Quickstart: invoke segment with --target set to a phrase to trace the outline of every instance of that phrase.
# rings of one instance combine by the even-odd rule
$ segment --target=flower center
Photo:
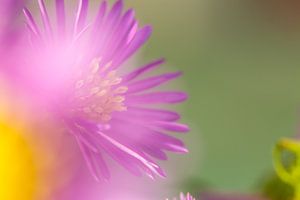
[[[111,63],[107,63],[106,65],[100,66],[100,59],[94,59],[89,66],[84,72],[80,72],[79,77],[75,82],[74,89],[74,95],[71,101],[71,113],[81,117],[87,118],[87,119],[101,122],[102,123],[107,123],[111,118],[112,113],[115,111],[124,111],[128,109],[124,104],[125,98],[125,94],[128,89],[126,86],[121,85],[122,80],[118,75],[117,77],[116,71],[108,71],[107,69],[110,67]]]

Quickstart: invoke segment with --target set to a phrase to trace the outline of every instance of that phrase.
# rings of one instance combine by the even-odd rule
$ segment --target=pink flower
[[[188,192],[187,195],[184,195],[182,192],[180,195],[180,200],[196,200],[196,199],[192,197]]]
[[[68,132],[74,135],[85,158],[88,167],[96,179],[108,179],[110,175],[107,165],[103,158],[104,154],[108,155],[135,175],[146,174],[152,178],[166,175],[153,159],[167,160],[166,151],[181,153],[188,152],[182,141],[166,133],[170,131],[184,133],[190,129],[185,125],[178,123],[180,115],[175,112],[162,108],[154,108],[158,105],[175,104],[184,101],[187,97],[186,93],[175,91],[158,91],[154,88],[180,76],[180,72],[146,76],[165,62],[161,59],[141,67],[129,73],[124,64],[148,39],[151,34],[151,29],[148,25],[140,29],[134,15],[134,11],[131,9],[122,14],[123,5],[122,0],[118,0],[109,11],[106,1],[102,2],[95,20],[90,23],[86,23],[88,12],[88,0],[79,0],[78,10],[73,24],[69,24],[66,8],[63,0],[56,0],[56,27],[51,21],[43,0],[38,0],[43,27],[39,27],[28,9],[23,9],[29,29],[32,47],[27,49],[23,62],[25,66],[17,70],[17,75],[24,88],[29,88],[39,102],[60,121],[62,121]]]
[[[18,34],[17,27],[17,19],[21,10],[23,5],[24,5],[25,0],[1,0],[0,11],[0,42],[1,48],[5,48],[2,46],[7,45],[15,40],[16,40],[16,35]]]
[[[193,197],[188,193],[186,195],[182,193],[180,195],[180,199],[178,200],[197,200]],[[175,200],[177,200],[177,198],[172,199]]]

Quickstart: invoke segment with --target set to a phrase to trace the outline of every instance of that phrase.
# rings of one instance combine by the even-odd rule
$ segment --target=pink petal
[[[153,62],[142,67],[140,67],[136,70],[135,70],[129,74],[124,76],[122,79],[123,79],[123,82],[127,82],[132,80],[143,74],[152,70],[158,67],[166,61],[164,59],[160,59],[158,60],[157,60]]]
[[[190,131],[189,127],[187,125],[174,122],[158,121],[153,121],[155,122],[150,122],[149,124],[154,127],[157,127],[168,131],[181,132],[185,133]]]
[[[129,105],[138,104],[147,104],[168,103],[170,104],[182,102],[186,100],[187,98],[187,97],[186,93],[182,92],[152,92],[154,93],[150,93],[139,95],[128,95],[127,98],[127,102]]]
[[[116,117],[118,117],[120,116],[128,119],[129,118],[133,120],[152,120],[157,121],[155,120],[164,121],[175,121],[179,119],[180,117],[180,115],[178,113],[170,111],[159,109],[146,108],[132,107],[128,107],[128,109],[126,113],[121,113],[123,112],[117,113]]]
[[[170,73],[157,76],[148,78],[143,80],[132,83],[128,85],[129,90],[128,90],[127,94],[130,93],[135,93],[143,91],[149,89],[153,88],[166,82],[176,78],[182,74],[181,72],[177,72],[175,73]]]
[[[23,12],[26,18],[28,26],[31,32],[35,35],[40,37],[40,33],[39,29],[36,24],[35,21],[30,12],[26,7],[25,9],[24,7]]]
[[[85,25],[85,21],[87,16],[88,6],[89,0],[79,0],[78,8],[74,25],[74,35],[78,35],[76,34],[81,31],[81,30]]]
[[[49,18],[46,7],[45,6],[44,0],[38,0],[38,2],[39,6],[42,19],[46,32],[50,38],[52,35],[52,27],[51,27]]]
[[[95,179],[98,181],[103,178],[106,180],[107,180],[110,178],[110,174],[108,169],[100,153],[95,153],[93,152],[82,143],[81,143],[80,139],[77,139],[78,144],[83,154],[85,160],[90,171]]]
[[[135,35],[131,42],[128,45],[116,59],[116,61],[112,64],[116,67],[118,66],[126,60],[142,46],[149,38],[151,34],[152,30],[150,26],[146,26],[138,31]],[[113,66],[112,68],[114,68]]]
[[[58,32],[59,36],[61,36],[65,34],[65,9],[64,0],[56,0],[56,12],[57,20]]]
[[[95,34],[98,33],[99,33],[99,31],[102,26],[102,24],[104,20],[105,14],[107,7],[107,2],[105,1],[103,1],[100,5],[97,16],[93,25],[92,38],[97,35]]]
[[[135,159],[146,168],[148,169],[153,173],[160,176],[164,176],[164,174],[161,174],[161,170],[160,170],[159,166],[147,159],[143,156],[131,149],[120,143],[114,139],[105,134],[101,132],[97,132],[103,137],[101,138],[105,140],[104,141],[108,142],[122,152],[123,152]]]

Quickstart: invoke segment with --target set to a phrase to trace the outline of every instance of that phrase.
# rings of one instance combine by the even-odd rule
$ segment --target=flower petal
[[[141,155],[133,150],[120,143],[114,139],[105,134],[101,132],[98,132],[99,135],[104,139],[103,142],[105,141],[108,142],[115,147],[120,151],[125,153],[133,158],[145,167],[145,169],[151,170],[150,171],[150,172],[160,176],[164,177],[164,175],[161,170],[159,166],[154,163],[146,158],[146,157]],[[111,145],[110,149],[112,147]],[[107,142],[106,144],[108,144]],[[107,150],[107,147],[106,148]]]
[[[74,35],[77,35],[85,25],[85,21],[87,16],[88,6],[89,0],[79,0],[78,9],[76,15],[75,23],[74,24]]]
[[[135,70],[127,75],[126,75],[122,78],[123,82],[128,82],[147,72],[148,72],[158,67],[166,61],[164,59],[160,59],[158,60],[157,60],[146,65],[142,67],[140,67],[136,70]]]
[[[170,104],[182,102],[186,100],[187,98],[187,97],[186,93],[182,92],[152,92],[154,93],[150,93],[139,95],[128,95],[127,97],[127,101],[129,105],[144,104],[150,104],[165,103]]]
[[[129,118],[133,120],[133,121],[138,120],[149,121],[147,120],[156,121],[156,120],[163,121],[175,121],[179,119],[180,117],[180,115],[178,113],[166,110],[161,109],[147,108],[133,107],[129,107],[128,106],[126,114],[125,112],[116,113],[118,114],[114,115],[118,118],[119,117],[127,119]]]
[[[52,35],[52,29],[49,18],[46,7],[45,6],[44,0],[38,0],[39,7],[42,19],[46,32],[50,38]]]
[[[126,60],[142,46],[149,38],[151,34],[152,30],[153,29],[149,26],[145,26],[145,27],[141,29],[137,32],[133,38],[126,47],[120,54],[121,55],[117,56],[115,61],[114,61],[112,69],[113,69],[119,66]]]
[[[40,31],[36,24],[36,23],[30,12],[26,7],[25,9],[24,7],[23,12],[26,18],[28,27],[31,32],[36,36],[40,37]]]
[[[56,13],[57,19],[58,33],[59,37],[63,36],[65,33],[65,22],[66,24],[65,15],[65,9],[64,0],[56,0]]]
[[[128,85],[129,91],[128,89],[127,94],[140,92],[145,90],[150,89],[157,86],[162,84],[166,82],[176,78],[182,74],[181,72],[176,72],[174,73],[169,73],[153,77],[148,78],[143,80],[132,83]]]
[[[98,32],[99,34],[99,30],[103,27],[102,26],[104,19],[107,7],[107,2],[105,1],[103,1],[100,5],[97,15],[96,19],[95,20],[93,25],[93,29],[91,38],[93,38]]]
[[[190,131],[189,127],[187,125],[174,122],[158,121],[152,121],[154,122],[149,122],[149,123],[151,126],[160,128],[168,131],[181,132],[185,133]]]
[[[144,152],[151,156],[156,158],[160,160],[167,160],[167,156],[166,153],[165,153],[161,150],[155,147],[151,146],[147,145],[149,146],[144,146],[142,147]]]
[[[107,181],[110,177],[110,173],[100,153],[97,153],[93,152],[82,143],[80,139],[77,138],[77,141],[88,167],[94,178],[98,181],[103,178]]]

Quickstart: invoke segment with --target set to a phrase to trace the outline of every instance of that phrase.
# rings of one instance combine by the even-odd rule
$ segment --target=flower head
[[[187,132],[189,127],[176,121],[181,117],[175,112],[160,108],[160,109],[154,107],[160,104],[175,104],[187,99],[186,93],[174,91],[154,91],[156,87],[182,75],[178,72],[147,77],[147,73],[160,66],[164,61],[160,59],[130,72],[124,67],[124,62],[136,52],[147,40],[151,33],[151,29],[148,25],[140,29],[132,9],[122,13],[123,5],[121,0],[117,1],[109,10],[106,1],[102,2],[94,21],[86,23],[88,12],[88,0],[79,0],[78,9],[74,22],[69,24],[64,0],[56,0],[56,27],[52,23],[43,0],[38,0],[43,27],[39,27],[28,9],[24,9],[24,13],[27,20],[27,25],[29,29],[32,47],[26,55],[26,68],[18,72],[25,85],[29,85],[36,97],[43,102],[64,125],[67,129],[76,139],[86,160],[88,166],[96,179],[103,178],[108,179],[110,175],[108,168],[103,158],[103,154],[107,154],[123,166],[136,175],[146,174],[151,177],[166,175],[152,158],[167,160],[165,150],[185,154],[187,150],[181,140],[167,134],[165,132]]]

